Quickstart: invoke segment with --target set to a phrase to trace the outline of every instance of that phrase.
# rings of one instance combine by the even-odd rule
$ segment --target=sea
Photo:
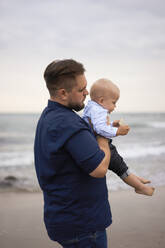
[[[137,175],[151,180],[151,185],[156,187],[165,185],[165,113],[120,113],[116,112],[111,114],[111,120],[119,120],[122,118],[131,128],[128,134],[124,136],[120,136],[113,138],[113,143],[127,164],[131,172]],[[12,191],[14,190],[32,192],[40,191],[35,172],[34,165],[33,145],[36,127],[40,114],[15,114],[1,113],[0,116],[0,191]],[[131,188],[112,172],[108,172],[107,177],[107,183],[108,189],[112,191],[127,190]]]

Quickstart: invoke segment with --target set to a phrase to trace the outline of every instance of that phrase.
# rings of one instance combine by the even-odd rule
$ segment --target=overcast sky
[[[102,77],[110,79],[118,85],[121,91],[121,96],[116,111],[134,112],[153,111],[165,111],[165,0],[84,0],[82,1],[76,0],[2,0],[0,2],[0,77],[0,112],[41,112],[47,103],[49,96],[43,78],[43,72],[45,68],[52,60],[57,59],[73,58],[83,63],[86,69],[86,75],[88,82],[88,88],[96,80]]]

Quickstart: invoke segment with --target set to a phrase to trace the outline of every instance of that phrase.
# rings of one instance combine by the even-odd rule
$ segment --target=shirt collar
[[[108,110],[96,102],[92,100],[90,100],[88,101],[89,105],[93,105],[103,109],[104,110],[108,112]]]
[[[71,109],[57,102],[53,101],[49,99],[48,102],[48,106],[49,108],[53,108],[54,109],[58,107],[59,108],[64,108],[68,110],[72,110]]]

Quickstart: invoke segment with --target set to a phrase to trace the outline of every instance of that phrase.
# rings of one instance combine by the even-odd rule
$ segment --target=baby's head
[[[90,90],[90,94],[91,100],[95,101],[96,102],[106,109],[110,112],[112,112],[116,106],[116,103],[119,98],[120,94],[120,90],[119,89],[114,83],[107,79],[99,79],[93,84]]]

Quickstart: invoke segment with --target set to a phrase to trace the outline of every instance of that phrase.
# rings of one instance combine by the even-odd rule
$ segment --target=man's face
[[[87,86],[87,82],[84,74],[80,75],[79,74],[76,78],[77,83],[75,87],[68,93],[68,97],[67,106],[72,109],[76,111],[79,111],[84,108],[84,102],[87,95],[89,94],[86,88]]]

